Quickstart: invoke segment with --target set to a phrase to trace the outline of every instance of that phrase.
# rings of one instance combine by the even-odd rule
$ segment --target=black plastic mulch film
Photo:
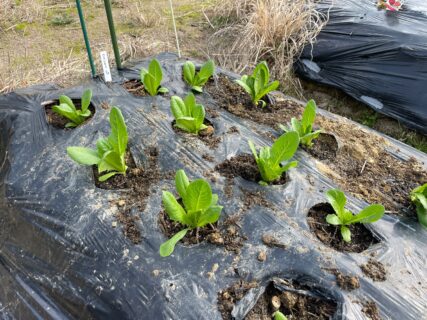
[[[379,112],[399,120],[407,125],[427,134],[427,107],[425,103],[427,96],[427,2],[423,0],[406,0],[400,12],[394,12],[378,9],[375,0],[343,0],[337,1],[323,0],[318,2],[318,10],[329,17],[328,23],[319,34],[314,45],[307,46],[295,67],[299,74],[314,81],[340,88],[348,94]]]
[[[161,210],[161,189],[174,190],[173,178],[164,179],[152,187],[145,211],[133,213],[141,218],[137,222],[142,234],[142,243],[135,245],[125,238],[120,227],[112,228],[116,208],[109,201],[120,198],[121,191],[99,189],[95,187],[91,168],[78,165],[67,157],[65,147],[73,145],[94,146],[97,139],[109,131],[108,117],[109,111],[102,106],[103,101],[121,108],[128,127],[130,148],[137,165],[143,166],[143,151],[154,144],[159,150],[158,162],[161,171],[174,171],[183,168],[192,179],[200,177],[226,159],[243,152],[249,152],[247,138],[259,145],[268,145],[271,141],[254,131],[270,132],[277,135],[271,128],[239,118],[215,106],[214,99],[205,93],[197,97],[201,103],[218,112],[219,117],[211,118],[221,142],[217,149],[212,149],[196,138],[192,139],[175,133],[171,126],[170,95],[184,96],[189,90],[180,77],[183,61],[170,54],[158,55],[164,70],[164,86],[171,90],[168,96],[135,98],[119,85],[126,79],[137,79],[141,67],[149,64],[146,60],[116,76],[114,84],[106,85],[102,80],[93,80],[82,86],[64,90],[48,85],[37,86],[0,97],[0,191],[0,318],[8,319],[221,319],[217,304],[217,293],[240,279],[255,280],[261,284],[235,306],[233,313],[236,319],[242,319],[268,284],[276,277],[296,281],[320,295],[338,301],[338,309],[332,319],[366,319],[357,301],[375,301],[384,319],[426,319],[427,298],[425,280],[427,276],[427,232],[423,231],[415,220],[403,221],[387,215],[382,220],[368,227],[382,241],[362,253],[340,253],[323,245],[310,233],[306,215],[311,206],[325,201],[324,192],[334,186],[327,178],[316,171],[313,158],[303,151],[296,152],[299,166],[289,172],[290,181],[286,185],[265,187],[239,178],[235,178],[232,198],[224,195],[224,178],[216,173],[216,182],[210,182],[224,208],[221,220],[242,211],[242,190],[264,191],[268,201],[281,209],[277,211],[257,205],[242,214],[239,224],[247,238],[239,255],[205,242],[189,247],[178,243],[172,257],[160,258],[158,248],[166,239],[158,227],[158,215]],[[78,99],[86,88],[93,89],[96,114],[89,122],[73,130],[56,129],[47,124],[42,102],[65,94]],[[366,263],[372,253],[387,267],[388,277],[385,282],[373,282],[362,274],[359,265]],[[337,286],[335,276],[325,270],[332,267],[360,277],[361,288],[348,293]],[[390,149],[403,159],[411,155],[426,163],[426,155],[390,139]],[[266,247],[261,240],[264,233],[272,234],[286,245],[287,249]],[[360,201],[349,196],[349,208],[356,210],[365,205]],[[261,263],[257,260],[259,250],[267,250],[267,260]],[[307,182],[307,173],[314,177],[314,187]],[[215,161],[210,162],[203,159],[202,154],[209,154]],[[237,127],[239,132],[228,133],[231,126]],[[219,268],[208,277],[216,263]],[[325,116],[339,118],[321,110]]]

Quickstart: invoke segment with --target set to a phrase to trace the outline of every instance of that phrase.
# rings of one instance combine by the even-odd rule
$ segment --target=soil
[[[369,259],[369,261],[365,264],[360,266],[360,267],[364,274],[370,278],[374,281],[376,281],[380,282],[385,281],[387,277],[387,273],[385,268],[383,264],[380,262],[373,259]]]
[[[307,220],[311,230],[321,242],[339,251],[346,252],[353,252],[360,253],[367,249],[372,245],[379,242],[374,236],[371,231],[366,228],[363,224],[358,223],[349,226],[351,233],[351,242],[348,243],[343,240],[340,231],[340,227],[328,224],[326,221],[326,215],[335,213],[332,207],[329,203],[322,203],[316,205],[309,210]]]
[[[108,180],[97,185],[98,187],[106,189],[126,189],[121,199],[112,202],[112,204],[117,206],[118,210],[116,217],[117,221],[123,226],[123,234],[135,244],[140,243],[142,236],[137,224],[140,218],[133,213],[135,208],[140,212],[145,210],[146,203],[151,191],[151,186],[168,175],[167,171],[164,175],[161,175],[157,164],[158,150],[154,147],[148,147],[145,151],[145,156],[147,157],[146,168],[137,168],[132,156],[129,152],[125,160],[129,168],[126,177],[122,175],[117,175]],[[97,170],[94,170],[94,172],[97,182]]]
[[[255,206],[262,206],[268,208],[273,209],[273,205],[265,198],[265,192],[261,191],[251,191],[243,189],[241,189],[243,194],[242,199],[244,207],[244,211],[246,211],[250,209]]]
[[[215,167],[215,169],[227,178],[232,179],[239,176],[249,181],[257,182],[261,181],[261,176],[257,165],[253,155],[247,154],[241,154],[226,160]],[[288,180],[286,172],[282,174],[281,178],[269,184],[272,185],[280,185],[287,184]]]
[[[136,96],[142,97],[149,96],[149,93],[144,89],[144,85],[142,84],[140,80],[136,79],[132,79],[134,80],[129,80],[124,82],[122,85],[122,87],[128,91],[130,93]]]
[[[378,307],[376,303],[372,301],[369,301],[362,304],[363,306],[362,311],[367,317],[367,319],[374,320],[381,320]]]
[[[179,242],[182,244],[187,246],[197,244],[206,241],[209,243],[220,246],[224,246],[226,250],[239,254],[244,242],[247,238],[240,233],[240,228],[238,225],[238,217],[232,216],[224,220],[213,224],[209,224],[204,227],[188,231],[185,237]],[[170,220],[166,212],[164,210],[160,212],[158,222],[160,228],[164,235],[169,239],[178,232],[187,227],[178,222]]]
[[[75,128],[65,128],[66,124],[70,122],[70,120],[58,114],[52,110],[52,107],[59,104],[59,100],[53,100],[51,103],[44,105],[47,121],[49,124],[57,128],[67,130],[71,129],[71,130]],[[91,115],[88,117],[86,119],[80,126],[83,125],[89,121],[94,115],[96,111],[95,106],[91,103],[90,102],[89,109],[91,111]],[[81,109],[81,100],[79,99],[72,99],[72,101],[77,109]]]
[[[205,118],[204,123],[207,127],[206,129],[199,131],[198,138],[209,147],[213,149],[216,149],[221,141],[221,137],[215,136],[215,129],[213,123],[207,119],[206,120]],[[196,135],[187,132],[175,126],[176,121],[174,120],[171,125],[172,125],[173,130],[177,133],[185,135],[194,136]]]
[[[247,282],[243,280],[239,280],[239,281],[235,283],[231,286],[224,290],[218,292],[218,308],[221,314],[223,319],[231,319],[231,313],[235,304],[243,298],[249,290],[258,287],[258,283],[254,281],[252,282]]]
[[[337,303],[314,296],[306,295],[302,293],[293,291],[292,289],[310,291],[311,288],[299,285],[298,283],[286,283],[287,288],[288,286],[292,290],[281,291],[275,288],[274,284],[272,282],[266,289],[265,293],[260,298],[254,307],[245,317],[246,320],[271,320],[273,312],[280,310],[290,320],[328,320],[334,315],[337,309]]]
[[[416,218],[416,214],[412,211],[407,209],[410,205],[409,195],[411,190],[427,181],[427,172],[422,165],[413,158],[406,161],[393,156],[387,149],[387,141],[380,136],[366,130],[348,121],[330,119],[318,114],[316,118],[316,125],[326,132],[335,135],[343,144],[334,158],[331,152],[319,151],[321,145],[313,147],[309,152],[322,161],[322,166],[318,169],[337,183],[345,191],[369,203],[382,203],[390,214],[409,216]],[[272,94],[275,100],[264,109],[255,107],[251,104],[249,96],[240,86],[224,75],[219,75],[215,81],[209,81],[206,86],[206,90],[213,98],[220,107],[237,116],[278,129],[278,124],[286,124],[294,117],[300,118],[304,108],[298,103],[280,95]]]
[[[320,133],[319,137],[313,141],[313,146],[309,148],[305,146],[301,145],[302,149],[303,149],[311,155],[316,158],[320,160],[328,160],[332,161],[336,158],[338,150],[338,142],[334,135],[325,133]]]
[[[338,270],[336,269],[330,269],[329,271],[336,276],[336,280],[339,287],[345,290],[350,291],[360,288],[360,282],[358,277],[356,276],[345,275]]]
[[[280,242],[280,240],[269,234],[263,234],[262,237],[262,242],[267,246],[273,248],[271,247],[276,247],[284,249],[287,249],[287,245]]]

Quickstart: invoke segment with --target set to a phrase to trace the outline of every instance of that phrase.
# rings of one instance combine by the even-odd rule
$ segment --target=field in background
[[[316,14],[311,0],[267,0],[262,2],[254,0],[173,0],[181,48],[184,56],[203,59],[211,55],[220,65],[238,72],[250,70],[258,59],[264,59],[268,61],[275,76],[281,78],[283,91],[306,99],[314,98],[321,107],[369,126],[407,143],[427,153],[427,137],[399,125],[397,121],[380,115],[337,90],[301,81],[290,72],[291,62],[290,55],[298,54],[304,42],[313,41],[322,24],[321,19]],[[48,82],[52,82],[62,86],[69,86],[88,78],[90,71],[74,0],[0,0],[0,93],[5,93],[21,87]],[[112,0],[113,11],[122,59],[127,61],[166,51],[176,51],[169,0]],[[82,1],[92,48],[100,72],[99,51],[109,51],[111,63],[114,64],[107,22],[102,0]]]

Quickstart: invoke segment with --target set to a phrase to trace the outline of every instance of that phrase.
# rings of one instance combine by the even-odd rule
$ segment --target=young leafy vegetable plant
[[[196,104],[196,99],[194,94],[190,93],[184,100],[177,96],[173,96],[171,99],[171,110],[174,117],[176,121],[175,126],[189,133],[198,134],[200,130],[206,129],[207,126],[203,124],[205,117],[205,110],[202,104]]]
[[[76,127],[84,122],[87,118],[91,116],[91,111],[89,110],[89,106],[91,101],[92,95],[92,91],[88,88],[83,94],[81,100],[81,110],[77,109],[72,101],[69,97],[64,95],[60,96],[59,100],[60,104],[52,107],[52,110],[56,113],[70,120],[65,126],[67,128]]]
[[[152,96],[154,96],[160,93],[166,93],[170,91],[166,88],[161,86],[161,82],[163,78],[163,74],[161,66],[157,59],[154,59],[150,62],[148,70],[142,67],[140,74],[141,78],[141,82],[142,82],[146,91]]]
[[[252,74],[253,75],[244,75],[240,80],[236,80],[237,83],[244,88],[246,92],[250,95],[253,103],[257,106],[261,101],[261,106],[263,109],[266,105],[266,101],[262,100],[269,92],[276,90],[279,86],[279,81],[274,81],[271,83],[269,83],[270,75],[269,69],[267,63],[264,61],[257,65]]]
[[[427,183],[414,189],[411,193],[411,201],[415,204],[419,222],[425,227],[427,228]]]
[[[193,91],[201,93],[204,92],[202,88],[214,73],[215,67],[213,60],[208,60],[200,69],[200,71],[196,73],[196,69],[194,64],[190,61],[187,61],[183,66],[183,72],[184,80],[191,86]]]
[[[297,133],[293,131],[285,133],[281,136],[273,143],[272,147],[262,147],[258,156],[255,146],[252,141],[248,142],[256,161],[262,178],[260,184],[265,185],[280,178],[283,173],[289,169],[297,166],[298,162],[294,161],[289,162],[282,166],[281,163],[291,159],[297,150],[299,143],[299,137]]]
[[[68,155],[76,162],[83,165],[97,165],[99,174],[106,173],[99,178],[99,181],[105,181],[115,175],[118,174],[126,175],[127,167],[125,161],[125,156],[127,148],[128,139],[127,128],[122,113],[117,107],[113,107],[110,113],[110,117],[111,134],[106,138],[102,138],[97,141],[97,150],[81,147],[68,147],[67,150]]]
[[[162,201],[166,212],[171,220],[178,222],[187,227],[180,231],[167,241],[160,246],[160,256],[165,257],[171,255],[174,250],[176,243],[182,239],[186,234],[190,230],[214,223],[218,220],[223,207],[218,205],[218,196],[212,193],[209,183],[202,179],[195,180],[191,183],[183,170],[178,170],[175,179],[176,189],[182,201],[184,207],[178,202],[173,194],[167,191],[163,191]]]
[[[282,312],[278,311],[277,311],[273,314],[274,320],[288,320],[288,319]]]
[[[316,114],[316,104],[314,100],[310,100],[307,104],[303,113],[302,118],[300,121],[295,118],[291,118],[291,125],[288,127],[280,125],[281,129],[287,132],[291,131],[295,131],[299,134],[300,138],[300,143],[310,148],[313,144],[312,140],[317,139],[322,130],[313,131],[313,124],[315,120]]]
[[[357,215],[353,215],[351,211],[345,209],[345,207],[347,200],[344,193],[337,189],[330,189],[326,194],[327,199],[333,208],[336,214],[327,214],[326,220],[329,224],[334,225],[341,226],[340,229],[342,237],[345,242],[351,242],[351,232],[348,226],[352,224],[359,223],[372,223],[377,221],[383,217],[385,210],[384,206],[377,204],[373,204],[367,207],[360,211]]]

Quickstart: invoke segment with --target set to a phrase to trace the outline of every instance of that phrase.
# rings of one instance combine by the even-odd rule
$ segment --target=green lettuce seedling
[[[87,118],[91,116],[91,111],[89,110],[89,106],[91,101],[92,95],[92,91],[88,88],[83,94],[81,100],[81,110],[77,109],[72,101],[69,97],[64,95],[60,96],[59,100],[60,104],[52,107],[52,110],[56,113],[70,120],[65,126],[67,128],[76,127],[84,122]]]
[[[142,67],[140,74],[141,78],[141,82],[142,82],[146,91],[152,96],[154,96],[160,93],[166,93],[170,91],[166,88],[161,86],[161,83],[163,78],[163,74],[161,66],[157,59],[154,59],[150,62],[148,70]]]
[[[278,311],[277,311],[273,314],[274,320],[288,320],[288,319],[282,312]]]
[[[244,75],[240,80],[236,80],[237,83],[244,88],[246,92],[250,95],[253,103],[257,106],[261,101],[261,106],[262,108],[266,106],[266,102],[262,99],[270,92],[276,90],[279,86],[279,81],[274,81],[271,83],[269,83],[270,75],[269,69],[267,63],[264,61],[257,65],[252,74],[253,75]]]
[[[191,87],[193,91],[201,93],[204,92],[202,88],[214,73],[215,67],[213,60],[208,60],[200,69],[200,71],[196,73],[196,69],[194,64],[190,61],[187,61],[183,66],[183,73],[184,79]]]
[[[262,178],[261,184],[265,185],[280,178],[283,173],[291,168],[296,167],[298,163],[297,161],[292,161],[282,165],[283,162],[291,159],[297,150],[299,143],[299,135],[295,132],[291,131],[284,134],[275,141],[271,147],[262,147],[258,156],[255,146],[252,141],[248,142],[256,161]]]
[[[340,229],[342,237],[345,242],[351,242],[351,232],[348,226],[352,224],[359,223],[372,223],[377,221],[383,217],[385,210],[384,206],[377,204],[373,204],[367,207],[360,211],[357,215],[353,215],[351,211],[344,209],[347,201],[345,194],[341,191],[337,189],[330,189],[326,194],[327,199],[333,208],[336,214],[327,214],[326,220],[329,224],[334,225],[341,226]]]
[[[81,147],[68,147],[67,150],[68,155],[76,162],[83,165],[97,165],[98,171],[100,174],[107,172],[99,178],[99,181],[105,181],[115,175],[118,174],[126,175],[127,167],[125,161],[126,149],[127,151],[128,135],[126,125],[122,113],[117,107],[113,107],[110,113],[110,117],[111,134],[106,138],[102,138],[97,141],[97,150]]]
[[[307,104],[303,113],[302,118],[300,121],[295,118],[291,118],[291,125],[288,127],[280,125],[281,129],[287,132],[291,131],[295,131],[299,134],[300,138],[300,143],[310,148],[313,144],[312,140],[317,139],[322,130],[313,131],[313,124],[315,120],[316,114],[316,104],[314,100],[310,100]]]
[[[171,220],[178,222],[187,227],[178,232],[170,239],[161,245],[159,251],[161,256],[164,257],[171,255],[174,250],[176,243],[184,237],[188,231],[200,227],[217,222],[223,207],[218,205],[218,196],[212,193],[209,183],[202,179],[195,180],[191,183],[183,170],[178,170],[175,179],[176,189],[182,201],[184,207],[178,202],[173,194],[167,191],[163,191],[162,201],[166,212]]]
[[[411,193],[410,198],[411,196],[411,201],[415,204],[419,222],[425,227],[427,228],[427,183],[414,189]]]
[[[200,130],[207,129],[206,125],[203,124],[205,117],[205,110],[202,104],[196,104],[196,100],[195,95],[191,93],[183,100],[177,96],[173,96],[171,99],[171,110],[174,117],[176,121],[175,126],[189,133],[198,134]]]

